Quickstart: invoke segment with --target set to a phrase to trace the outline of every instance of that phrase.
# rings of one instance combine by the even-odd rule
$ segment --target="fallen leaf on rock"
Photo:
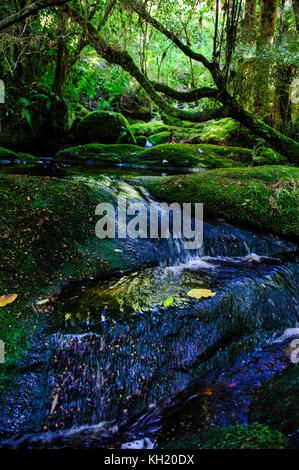
[[[163,306],[166,307],[170,306],[170,304],[171,306],[174,300],[173,297],[167,297],[163,302]]]
[[[55,394],[53,398],[52,404],[51,406],[50,415],[52,415],[56,407],[58,400],[58,394]]]
[[[198,299],[202,297],[209,297],[217,295],[215,291],[214,294],[211,290],[207,289],[192,289],[186,294],[190,297],[196,298]]]
[[[16,299],[18,295],[16,294],[9,294],[1,296],[0,297],[0,307],[3,307],[7,305],[8,304],[12,303]]]

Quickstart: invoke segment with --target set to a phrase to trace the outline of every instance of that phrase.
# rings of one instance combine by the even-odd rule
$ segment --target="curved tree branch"
[[[31,16],[40,10],[45,8],[49,6],[60,5],[67,3],[70,0],[40,0],[31,4],[19,11],[5,18],[0,21],[0,32],[28,17]]]
[[[187,103],[196,101],[202,98],[212,98],[217,99],[218,95],[218,91],[216,88],[204,87],[199,88],[192,90],[188,92],[182,92],[174,89],[164,84],[153,81],[151,82],[155,90],[162,93],[167,96],[181,102]]]

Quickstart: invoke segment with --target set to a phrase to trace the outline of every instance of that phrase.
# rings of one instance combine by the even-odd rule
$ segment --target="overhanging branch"
[[[45,8],[49,6],[55,6],[67,3],[70,0],[40,0],[31,4],[19,11],[5,18],[0,21],[0,32],[28,17],[31,16],[40,10]]]
[[[217,99],[218,95],[218,91],[216,88],[204,87],[199,88],[186,92],[182,92],[174,89],[164,84],[153,81],[151,82],[155,90],[162,93],[167,96],[181,102],[186,102],[184,103],[193,102],[199,100],[203,98],[213,98]]]

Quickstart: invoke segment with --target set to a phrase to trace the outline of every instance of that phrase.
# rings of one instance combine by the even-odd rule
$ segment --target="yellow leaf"
[[[65,315],[65,320],[68,320],[71,316],[72,315],[68,313],[66,314]]]
[[[1,296],[0,297],[0,307],[3,307],[7,305],[8,304],[12,303],[16,299],[18,295],[16,294],[9,294]]]
[[[173,304],[174,299],[172,298],[174,297],[167,297],[163,302],[163,306],[166,307],[167,307]]]
[[[56,407],[58,400],[58,394],[55,394],[53,398],[52,404],[51,406],[50,415],[52,415]]]
[[[211,290],[207,289],[192,289],[186,294],[190,297],[196,298],[198,299],[202,297],[210,297],[216,295],[216,292],[213,293]]]

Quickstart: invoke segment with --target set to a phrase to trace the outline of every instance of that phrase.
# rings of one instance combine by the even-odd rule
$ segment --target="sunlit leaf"
[[[6,295],[0,296],[0,307],[4,307],[5,306],[8,304],[12,303],[17,298],[17,294],[8,294]]]
[[[173,301],[174,301],[173,297],[169,296],[171,297],[167,297],[163,302],[163,306],[166,307],[170,307],[168,306],[172,305]]]
[[[51,406],[50,415],[52,415],[54,411],[58,401],[58,394],[55,394],[53,398],[52,404]]]
[[[65,320],[68,320],[71,316],[72,315],[68,313],[66,314],[65,315]]]
[[[211,297],[217,294],[215,293],[217,292],[212,292],[211,290],[207,289],[192,289],[186,294],[190,297],[196,298],[199,299],[203,297]]]
[[[36,302],[37,305],[42,305],[48,302],[50,300],[48,299],[42,299]]]

